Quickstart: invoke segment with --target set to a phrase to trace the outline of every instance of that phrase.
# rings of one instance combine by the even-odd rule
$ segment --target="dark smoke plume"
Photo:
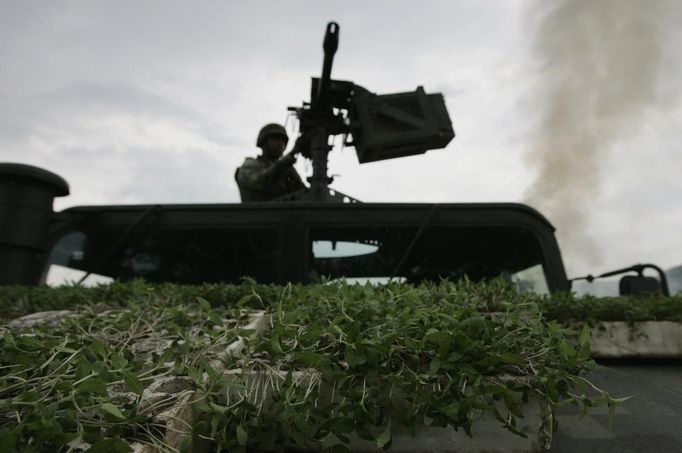
[[[533,125],[526,160],[536,172],[536,178],[525,195],[527,203],[543,212],[557,228],[561,246],[569,261],[577,259],[591,266],[598,265],[601,260],[599,247],[589,233],[591,208],[590,203],[599,193],[600,187],[607,182],[606,170],[600,167],[603,157],[613,151],[614,146],[632,134],[647,107],[656,102],[656,83],[661,57],[661,34],[659,29],[669,4],[666,0],[554,0],[550,2],[536,2],[530,10],[531,28],[534,32],[533,55],[540,63],[539,77],[531,92],[538,119]]]

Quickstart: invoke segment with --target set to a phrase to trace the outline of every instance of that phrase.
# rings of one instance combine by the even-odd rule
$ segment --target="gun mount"
[[[421,86],[413,92],[378,95],[350,81],[332,80],[331,75],[334,56],[338,48],[340,29],[336,22],[328,22],[323,43],[324,56],[321,77],[312,79],[310,102],[304,102],[301,107],[288,107],[299,118],[301,135],[309,139],[311,149],[303,155],[312,161],[313,174],[308,179],[311,188],[281,198],[277,201],[325,201],[340,202],[357,201],[346,195],[328,189],[333,180],[328,174],[328,155],[332,148],[329,144],[329,136],[344,135],[343,145],[355,147],[360,163],[371,162],[425,153],[427,150],[444,148],[455,136],[442,94],[427,94]]]

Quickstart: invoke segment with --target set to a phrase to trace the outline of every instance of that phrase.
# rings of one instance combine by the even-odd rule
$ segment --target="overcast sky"
[[[428,92],[443,92],[457,136],[446,149],[409,158],[359,165],[353,149],[335,150],[330,157],[330,173],[339,174],[333,186],[366,202],[446,202],[523,201],[529,199],[543,154],[553,149],[531,150],[538,141],[541,112],[547,111],[547,80],[555,80],[564,55],[542,56],[537,43],[567,39],[546,24],[553,13],[533,2],[464,0],[419,3],[395,0],[378,2],[172,2],[40,2],[3,1],[0,5],[0,160],[38,165],[63,176],[71,185],[71,195],[55,202],[56,209],[88,204],[239,202],[239,194],[232,174],[247,156],[256,156],[255,137],[263,123],[288,121],[286,108],[308,100],[310,77],[319,75],[322,59],[321,43],[327,20],[340,23],[340,42],[332,77],[353,81],[377,93],[411,91],[422,84]],[[586,206],[576,235],[561,235],[574,224],[558,215],[546,214],[557,227],[569,274],[595,273],[648,260],[669,267],[682,263],[682,155],[680,145],[682,114],[679,97],[682,3],[673,1],[603,0],[605,15],[604,35],[580,35],[585,42],[572,48],[573,53],[619,39],[618,30],[637,41],[641,36],[617,20],[643,5],[658,5],[661,12],[636,11],[633,16],[658,29],[653,42],[657,55],[624,53],[625,71],[651,65],[651,87],[634,107],[601,111],[607,118],[625,111],[627,118],[599,143],[598,158],[588,161],[595,172],[590,182],[563,177],[558,192],[569,186],[583,187],[578,204]],[[616,99],[629,97],[630,85],[617,82],[623,73],[607,68],[605,73]],[[583,76],[562,68],[565,85]],[[311,174],[310,164],[300,159],[296,167],[304,176]],[[591,21],[591,11],[578,11],[577,24]],[[577,246],[583,237],[590,238],[591,252]],[[577,8],[594,2],[576,1]]]

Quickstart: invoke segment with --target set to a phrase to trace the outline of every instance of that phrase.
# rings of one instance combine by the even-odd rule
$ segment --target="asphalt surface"
[[[616,410],[613,426],[609,430],[608,421],[608,408],[593,408],[583,419],[578,419],[578,410],[572,406],[562,407],[557,412],[559,428],[548,451],[552,453],[604,453],[608,452],[629,453],[633,452],[644,453],[682,453],[682,361],[609,361],[600,363],[595,371],[588,377],[594,384],[606,390],[614,397],[634,396],[620,405]]]

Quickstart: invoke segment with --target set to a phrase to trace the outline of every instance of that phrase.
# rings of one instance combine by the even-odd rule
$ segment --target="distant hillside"
[[[666,271],[666,274],[668,279],[669,289],[671,294],[675,294],[680,291],[682,291],[682,265],[677,266]]]

